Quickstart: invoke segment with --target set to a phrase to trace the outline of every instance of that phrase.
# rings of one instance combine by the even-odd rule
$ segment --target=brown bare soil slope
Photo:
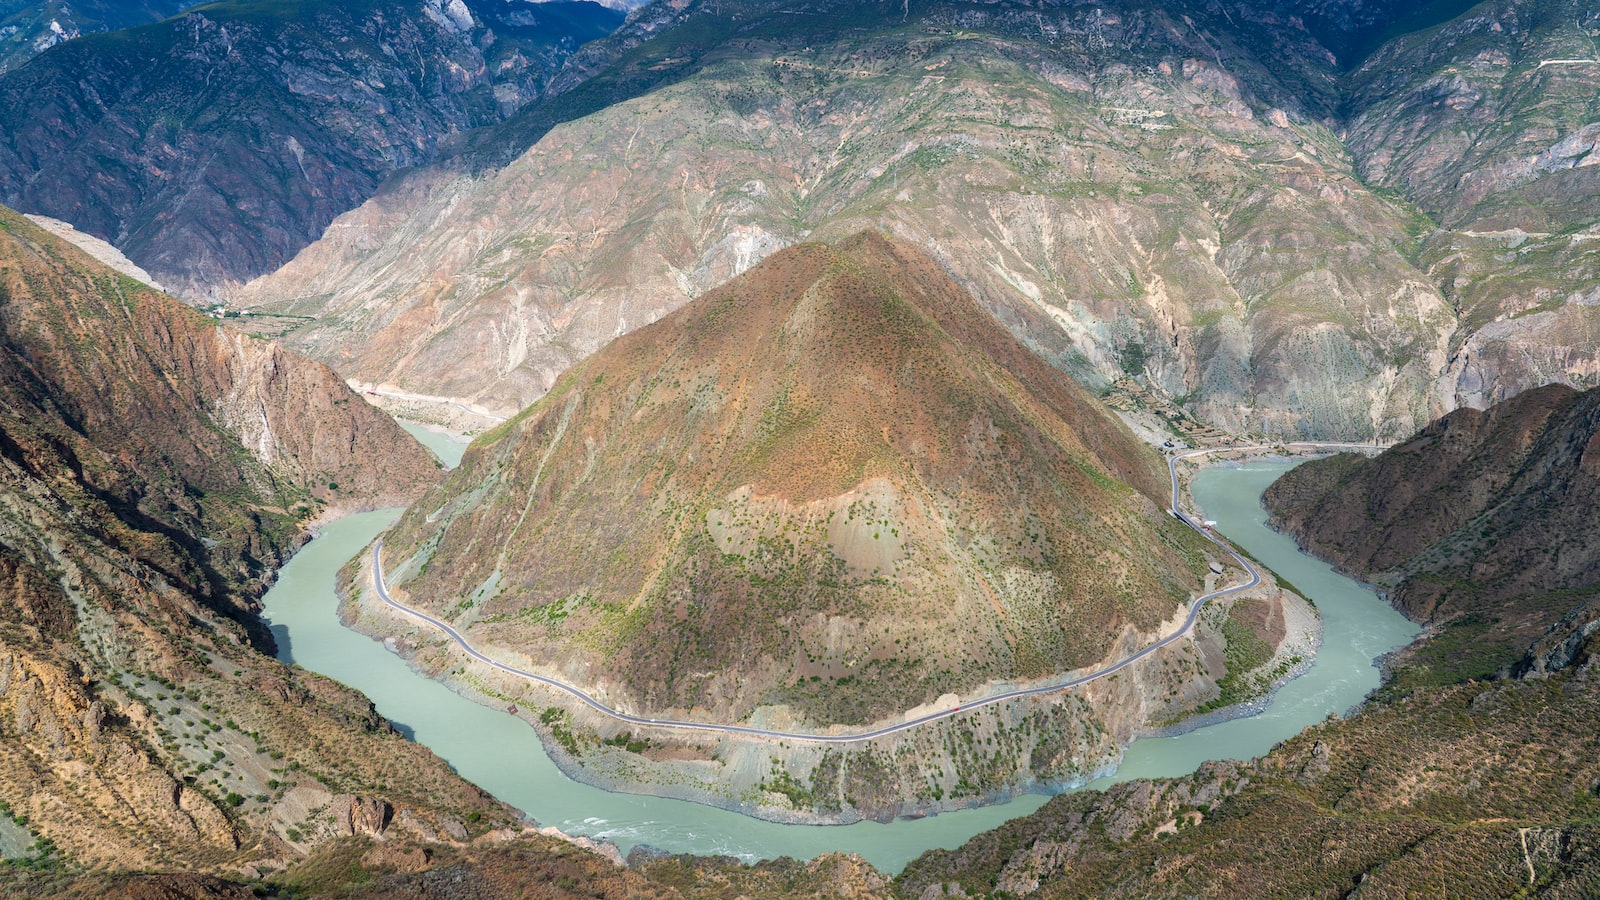
[[[415,497],[439,470],[430,456],[386,415],[355,396],[330,369],[263,341],[231,332],[183,304],[117,273],[15,214],[0,207],[0,435],[0,450],[29,474],[49,478],[67,471],[83,501],[101,504],[144,536],[123,540],[128,551],[184,589],[221,602],[261,577],[299,535],[296,521],[326,506],[361,507],[399,504]]]
[[[236,872],[246,864],[273,868],[340,834],[403,831],[430,838],[470,821],[504,824],[512,815],[389,727],[363,697],[326,679],[285,667],[250,647],[267,641],[252,612],[257,595],[323,499],[358,505],[412,497],[438,471],[418,445],[317,363],[228,332],[181,304],[117,274],[8,211],[0,210],[0,801],[37,839],[28,867]]]
[[[868,721],[991,679],[1037,676],[1098,662],[1127,625],[1148,631],[1171,615],[1197,586],[1194,540],[1161,511],[1165,480],[1155,457],[1068,378],[1027,351],[920,251],[865,233],[838,244],[792,247],[664,320],[617,341],[567,374],[543,400],[477,443],[445,484],[413,506],[384,546],[392,578],[412,601],[451,618],[481,644],[519,650],[581,684],[604,683],[625,706],[740,719],[762,704],[786,703],[816,723]]]
[[[1312,551],[1391,591],[1395,604],[1410,617],[1442,631],[1420,650],[1438,678],[1483,677],[1510,665],[1539,637],[1564,618],[1593,619],[1600,582],[1600,528],[1596,528],[1596,510],[1600,510],[1600,391],[1576,392],[1561,385],[1523,393],[1484,412],[1465,408],[1443,418],[1410,440],[1369,461],[1343,456],[1299,466],[1270,488],[1264,497],[1278,524]]]

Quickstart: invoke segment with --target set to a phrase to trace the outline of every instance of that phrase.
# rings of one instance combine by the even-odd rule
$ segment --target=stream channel
[[[927,849],[956,847],[976,834],[1037,809],[1049,798],[1028,794],[1007,803],[888,823],[863,822],[845,826],[781,825],[686,801],[608,792],[567,779],[548,759],[533,729],[522,720],[467,699],[414,672],[383,644],[343,627],[336,616],[335,572],[371,542],[400,512],[389,510],[348,516],[329,524],[285,566],[265,600],[265,616],[278,642],[280,658],[333,678],[364,692],[396,727],[449,762],[461,775],[545,825],[614,842],[624,853],[640,843],[674,853],[738,856],[746,860],[789,856],[804,860],[831,851],[856,852],[884,872],[895,873]],[[1265,488],[1294,462],[1275,460],[1205,468],[1193,480],[1192,496],[1217,529],[1311,598],[1325,619],[1322,649],[1308,673],[1284,686],[1260,714],[1204,727],[1177,737],[1139,740],[1129,747],[1119,771],[1090,788],[1132,778],[1178,776],[1192,772],[1206,759],[1251,759],[1331,713],[1345,713],[1380,683],[1374,658],[1410,641],[1419,630],[1370,591],[1299,551],[1292,540],[1267,528],[1259,499]]]

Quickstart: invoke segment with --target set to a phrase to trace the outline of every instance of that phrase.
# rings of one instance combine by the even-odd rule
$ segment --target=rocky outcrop
[[[1574,665],[1587,662],[1593,651],[1591,640],[1600,629],[1600,611],[1593,602],[1588,602],[1569,613],[1556,623],[1530,647],[1526,655],[1513,666],[1511,673],[1516,678],[1544,677]]]
[[[229,331],[191,309],[101,265],[10,211],[0,212],[0,799],[52,850],[90,869],[231,871],[251,860],[270,867],[339,834],[380,834],[399,809],[420,829],[472,815],[502,825],[510,815],[387,726],[367,701],[330,682],[288,669],[252,648],[271,642],[253,613],[256,596],[322,505],[363,506],[407,500],[439,472],[424,450],[320,365]],[[321,820],[297,803],[306,794],[334,799],[325,782],[346,794],[339,827],[313,828]],[[405,785],[388,783],[396,769],[409,773]]]
[[[167,853],[231,852],[239,848],[239,834],[214,799],[190,789],[124,729],[109,721],[106,708],[76,673],[44,655],[0,648],[0,669],[5,669],[5,689],[0,691],[0,767],[5,771],[11,808],[86,861],[123,868],[147,867]],[[109,832],[135,822],[154,848],[115,841]],[[82,831],[56,837],[75,828]]]
[[[1527,391],[1486,411],[1458,410],[1372,460],[1343,456],[1300,466],[1271,487],[1263,498],[1277,523],[1311,551],[1390,591],[1393,602],[1406,614],[1440,632],[1420,649],[1442,677],[1485,677],[1509,669],[1538,638],[1552,644],[1534,655],[1571,663],[1581,643],[1586,598],[1600,580],[1600,542],[1593,513],[1600,505],[1600,390],[1578,393],[1562,385]]]
[[[393,808],[385,801],[373,798],[363,798],[350,795],[340,795],[335,797],[329,810],[337,830],[344,835],[378,836],[385,832],[393,815]]]
[[[169,287],[195,300],[226,293],[232,286],[275,268],[323,231],[332,218],[369,197],[387,174],[427,161],[448,135],[500,120],[540,94],[546,81],[578,44],[610,32],[622,16],[591,3],[549,3],[536,13],[499,0],[379,0],[358,4],[295,2],[272,8],[220,5],[129,31],[81,37],[0,78],[0,203],[63,220],[112,243]]]

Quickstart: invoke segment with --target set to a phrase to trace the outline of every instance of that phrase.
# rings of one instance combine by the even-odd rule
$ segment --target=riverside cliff
[[[326,679],[284,666],[262,652],[272,640],[255,616],[258,596],[318,512],[406,502],[439,476],[437,465],[418,444],[321,365],[226,329],[176,300],[109,269],[7,209],[0,212],[0,801],[35,845],[3,848],[38,870],[179,870],[232,874],[280,869],[342,835],[403,835],[434,840],[468,836],[464,821],[510,825],[515,814],[452,775],[444,764],[394,731],[363,697]]]

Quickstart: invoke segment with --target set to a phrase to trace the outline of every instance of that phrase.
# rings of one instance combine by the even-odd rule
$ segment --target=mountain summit
[[[1037,677],[1102,661],[1126,627],[1149,633],[1188,599],[1203,565],[1188,533],[1161,511],[1166,482],[1154,456],[1070,379],[1029,352],[925,255],[869,232],[833,245],[799,244],[661,321],[615,342],[567,374],[544,399],[477,443],[447,483],[412,507],[385,544],[392,579],[414,602],[452,620],[480,644],[522,650],[577,684],[602,684],[629,709],[667,710],[722,721],[742,719],[761,706],[785,704],[814,726],[869,722],[994,679]]]

